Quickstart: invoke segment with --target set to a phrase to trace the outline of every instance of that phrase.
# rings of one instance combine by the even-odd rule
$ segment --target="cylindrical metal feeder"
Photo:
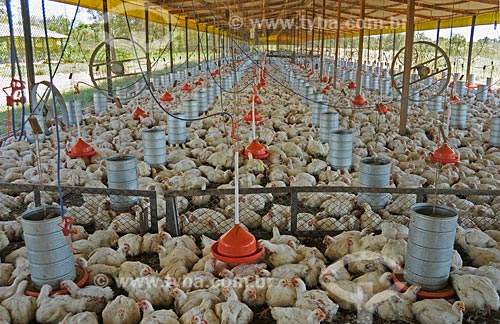
[[[107,168],[108,188],[127,189],[135,190],[138,189],[137,160],[134,155],[113,155],[107,159],[106,164]],[[134,196],[112,195],[110,196],[111,204],[111,208],[115,211],[128,211],[138,202],[138,197]]]
[[[475,100],[479,102],[486,102],[488,98],[488,86],[484,85],[478,85],[478,86],[476,90],[476,95]]]
[[[312,108],[312,122],[314,126],[319,126],[320,120],[320,115],[323,113],[327,112],[328,108],[328,101],[326,101],[322,100],[317,103],[313,103]]]
[[[124,105],[128,103],[130,100],[127,87],[123,87],[125,88],[120,88],[116,89],[115,94],[115,95],[120,101],[120,103]]]
[[[496,147],[500,147],[500,116],[495,116],[491,118],[490,123],[490,129],[489,144],[492,146]]]
[[[205,91],[198,91],[196,92],[196,96],[198,103],[198,111],[199,113],[206,112],[208,109],[207,96],[207,92]]]
[[[427,106],[427,110],[430,112],[434,112],[438,113],[443,111],[443,97],[441,96],[434,96],[429,102]]]
[[[105,95],[100,92],[94,92],[93,94],[94,110],[95,114],[99,114],[103,111],[106,111],[108,107],[107,98]]]
[[[207,110],[208,109],[208,105],[210,105],[214,103],[215,99],[215,93],[214,89],[215,85],[210,85],[206,87],[207,106]]]
[[[474,86],[475,84],[475,74],[469,74],[468,77],[468,85],[470,86]]]
[[[387,79],[382,79],[381,84],[381,95],[387,96],[390,95],[390,89],[391,81]]]
[[[185,115],[181,113],[176,114],[168,115],[167,119],[168,125],[167,123],[168,141],[169,145],[177,144],[181,144],[186,142],[186,121],[184,120]],[[177,119],[181,117],[182,119]]]
[[[23,234],[26,247],[31,279],[34,286],[39,289],[46,284],[50,285],[58,291],[61,280],[74,280],[76,276],[75,264],[72,250],[63,234],[62,229],[58,225],[62,220],[60,213],[60,207],[52,206],[41,206],[26,211],[21,215],[21,219],[23,230]],[[69,235],[68,239],[72,239]]]
[[[336,112],[325,112],[320,114],[320,141],[323,143],[328,143],[330,135],[331,132],[338,129],[339,121],[339,114]]]
[[[464,96],[466,93],[466,83],[463,81],[457,81],[459,82],[455,82],[455,91],[456,95],[460,97],[460,96]]]
[[[362,187],[366,187],[385,188],[389,187],[391,171],[391,163],[388,159],[369,157],[361,159],[359,167],[359,185]],[[371,206],[372,210],[376,211],[385,207],[389,201],[390,194],[386,193],[359,193],[358,198],[358,205],[360,206],[365,202]]]
[[[411,206],[408,242],[405,256],[404,269],[404,273],[405,280],[411,284],[415,283],[420,284],[423,290],[428,291],[437,291],[445,288],[448,284],[448,280],[453,256],[457,222],[458,216],[456,211],[446,206],[437,205],[425,203],[419,203]]]
[[[452,103],[450,109],[451,109],[450,122],[450,126],[462,129],[466,127],[467,115],[468,105],[463,103]]]
[[[152,83],[155,90],[159,90],[161,85],[162,85],[162,75],[158,74],[153,74],[152,77]]]
[[[373,75],[372,75],[370,79],[370,89],[376,91],[380,89],[380,80],[377,76]]]
[[[142,134],[142,141],[143,147],[144,161],[153,167],[158,167],[166,164],[166,139],[165,130],[161,128],[157,127],[155,128],[147,129],[143,129]]]
[[[185,99],[183,102],[184,114],[186,119],[194,119],[198,118],[198,101],[195,99]],[[190,125],[191,121],[186,121],[186,125]]]
[[[82,120],[82,112],[81,101],[79,100],[74,100],[66,102],[68,114],[68,117],[69,125],[75,125],[77,121],[81,124]]]
[[[339,169],[345,167],[350,168],[352,164],[352,154],[353,136],[353,132],[349,130],[335,130],[329,134],[329,145],[328,162],[330,166],[334,169]]]

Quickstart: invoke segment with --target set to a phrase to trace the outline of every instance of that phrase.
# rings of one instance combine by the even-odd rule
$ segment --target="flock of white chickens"
[[[459,216],[456,244],[472,264],[463,268],[460,252],[454,252],[451,283],[458,296],[452,300],[417,300],[418,285],[413,285],[404,293],[391,289],[393,273],[400,270],[406,248],[408,218],[405,214],[417,198],[412,195],[394,196],[388,206],[375,214],[367,203],[358,208],[352,193],[299,193],[300,206],[320,212],[298,213],[298,230],[326,230],[341,234],[324,237],[325,252],[303,245],[296,237],[278,234],[290,228],[290,206],[282,205],[278,195],[266,194],[241,195],[240,222],[250,230],[273,231],[273,239],[258,241],[267,253],[257,263],[234,266],[217,261],[210,253],[212,239],[202,236],[203,251],[189,235],[220,236],[233,226],[234,195],[175,197],[183,236],[173,237],[166,233],[139,235],[141,204],[129,213],[118,215],[112,211],[107,197],[86,195],[82,205],[67,207],[67,215],[75,218],[79,233],[73,236],[76,264],[89,272],[88,286],[80,289],[72,282],[60,283],[71,294],[50,296],[51,287],[43,287],[38,298],[24,295],[29,270],[25,248],[14,251],[0,263],[0,318],[7,323],[139,323],[251,323],[263,315],[256,312],[271,307],[269,315],[279,323],[316,323],[334,321],[345,310],[377,316],[385,320],[413,320],[426,323],[461,323],[464,311],[498,310],[500,283],[500,231],[500,198],[493,196],[446,196],[433,198],[428,202],[449,204],[457,209]],[[359,160],[368,156],[384,157],[392,162],[392,184],[399,188],[425,187],[461,189],[466,188],[490,190],[500,188],[500,149],[488,146],[489,119],[500,104],[499,93],[490,93],[488,106],[475,101],[473,96],[461,99],[470,103],[467,129],[450,129],[447,142],[461,158],[458,164],[441,166],[429,164],[426,157],[440,146],[438,135],[439,115],[426,112],[426,106],[411,108],[407,136],[398,135],[398,102],[391,104],[388,114],[381,115],[373,109],[357,110],[341,109],[339,127],[354,131],[353,170],[332,170],[327,163],[328,145],[318,140],[318,128],[312,124],[310,106],[285,86],[283,62],[269,60],[267,85],[257,91],[263,103],[255,107],[264,120],[256,128],[257,139],[270,151],[267,160],[240,159],[240,187],[331,186],[357,186]],[[166,208],[165,191],[215,188],[234,189],[234,144],[242,151],[252,140],[252,126],[238,121],[235,141],[230,136],[231,126],[225,117],[218,116],[190,123],[185,145],[167,147],[167,166],[153,169],[143,161],[140,129],[155,126],[168,128],[166,114],[154,108],[148,93],[120,108],[113,106],[98,116],[86,116],[82,122],[81,135],[97,152],[88,165],[79,159],[71,159],[62,150],[61,173],[62,185],[106,187],[106,158],[117,153],[135,155],[138,159],[139,188],[157,191],[159,224],[165,225]],[[0,180],[12,183],[57,183],[57,156],[55,132],[40,144],[40,155],[34,154],[34,144],[7,139],[0,148]],[[35,206],[33,194],[0,194],[0,247],[4,250],[11,242],[23,240],[21,224],[12,218],[12,211]],[[222,94],[223,101],[210,106],[208,113],[224,110],[242,118],[250,109],[247,99],[251,92],[248,87],[237,94]],[[349,106],[350,94],[333,89],[324,95],[335,106]],[[165,108],[172,113],[182,110],[181,98],[190,96],[171,86],[159,90],[168,90],[176,99]],[[67,127],[60,131],[61,142],[69,150],[77,136],[76,127]],[[138,105],[149,112],[149,117],[133,120],[132,111]],[[145,256],[159,258],[159,265],[126,260]],[[367,91],[364,98],[370,103],[388,99]],[[42,203],[55,204],[58,198],[43,193]],[[254,73],[245,73],[241,85],[251,81]],[[84,229],[92,223],[97,230],[89,236]],[[296,75],[306,75],[297,66],[291,65]],[[320,91],[324,85],[311,80]],[[39,175],[37,161],[43,171]]]

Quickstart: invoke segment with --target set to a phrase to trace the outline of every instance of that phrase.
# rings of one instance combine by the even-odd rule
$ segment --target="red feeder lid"
[[[243,157],[246,159],[250,158],[249,157],[248,153],[251,153],[253,158],[256,159],[264,159],[268,157],[269,153],[262,144],[260,144],[258,140],[253,140],[245,149],[243,153]]]
[[[219,260],[228,263],[246,263],[254,261],[260,257],[263,253],[263,248],[259,248],[256,240],[254,236],[238,224],[235,224],[230,230],[221,236],[217,242],[212,245],[211,250],[214,257]]]
[[[252,122],[252,112],[251,109],[243,119],[248,122]],[[262,117],[255,109],[255,121],[258,122],[262,121]]]
[[[352,81],[348,84],[348,88],[351,89],[355,89],[356,87],[356,83]]]
[[[488,89],[488,93],[493,93],[493,89],[491,87],[489,88]]]
[[[266,82],[264,78],[261,78],[259,84],[263,86],[267,83]]]
[[[322,82],[327,83],[328,82],[328,78],[329,77],[325,76],[321,79]]]
[[[312,74],[313,76],[313,73],[310,69],[308,72],[308,73],[309,78]]]
[[[448,86],[449,88],[453,88],[455,84],[455,82],[453,81],[451,82],[450,82]]]
[[[444,144],[434,152],[430,153],[430,157],[431,161],[435,162],[444,163],[444,164],[449,163],[454,163],[458,162],[458,157],[453,151],[447,144]]]
[[[299,65],[300,69],[303,70],[305,68],[304,65],[300,64],[302,65]]]
[[[451,95],[450,98],[450,102],[461,102],[461,101],[457,96],[453,95]]]
[[[80,138],[79,138],[75,144],[68,153],[68,155],[72,158],[85,157],[94,155],[96,152],[91,145],[90,145],[84,141]]]
[[[215,71],[211,73],[211,76],[215,76],[219,74],[219,70],[215,70]]]
[[[189,86],[190,85],[186,83],[181,89],[183,91],[190,91],[193,89]]]
[[[352,101],[353,104],[361,106],[366,104],[366,102],[361,95],[357,95]]]
[[[142,117],[145,118],[149,116],[150,115],[139,107],[138,107],[134,110],[133,115],[133,119],[135,120],[139,120],[141,116]]]
[[[203,82],[203,78],[200,77],[195,83],[197,85],[201,85]]]
[[[165,102],[173,101],[174,99],[170,93],[169,92],[165,92],[160,99],[160,101]]]

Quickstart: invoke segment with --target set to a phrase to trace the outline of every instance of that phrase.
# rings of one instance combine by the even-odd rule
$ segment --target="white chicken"
[[[143,320],[138,324],[179,324],[179,319],[176,313],[172,310],[159,310],[155,311],[152,305],[148,300],[144,299],[140,299],[136,304],[139,306],[143,313]]]
[[[30,296],[26,296],[24,293],[27,287],[28,283],[27,281],[22,281],[18,286],[16,291],[14,295],[4,300],[1,304],[6,309],[10,312],[10,318],[3,318],[10,322],[18,324],[28,324],[32,322],[35,318],[36,306],[36,298]]]
[[[271,313],[277,324],[318,324],[322,322],[326,317],[323,311],[319,308],[312,311],[299,308],[295,307],[271,307]]]
[[[259,240],[259,246],[266,249],[269,253],[268,258],[269,263],[274,267],[277,267],[281,265],[293,263],[297,263],[299,260],[298,254],[294,248],[289,245],[294,245],[293,241],[286,242],[289,244],[274,244],[266,240]]]
[[[494,286],[489,278],[470,274],[461,275],[453,274],[451,276],[452,284],[460,300],[464,302],[466,308],[470,310],[477,310],[487,308],[497,311],[500,307],[500,300],[498,295]]]
[[[103,323],[106,324],[135,324],[139,323],[141,319],[141,315],[139,307],[136,304],[135,300],[125,296],[119,294],[114,300],[107,304],[102,313]]]
[[[444,299],[424,299],[416,302],[411,305],[412,310],[415,317],[421,324],[435,324],[438,317],[441,324],[462,324],[463,316],[465,309],[465,305],[463,301],[457,301],[451,304]]]
[[[106,265],[119,267],[122,263],[126,261],[126,257],[129,251],[130,247],[128,243],[124,243],[124,245],[116,250],[109,247],[102,247],[95,250],[89,255],[88,263],[89,265],[96,264],[106,264]]]
[[[332,321],[337,313],[339,306],[330,300],[327,293],[322,290],[307,290],[305,283],[298,277],[292,278],[292,282],[296,288],[297,299],[294,306],[303,309],[314,310],[319,308],[323,311],[326,316],[325,320]]]
[[[217,304],[215,307],[215,311],[216,315],[220,318],[221,323],[234,324],[248,324],[252,322],[253,318],[253,312],[246,304],[239,301],[237,296],[235,292],[232,288],[223,288],[222,294],[228,299],[225,302]]]

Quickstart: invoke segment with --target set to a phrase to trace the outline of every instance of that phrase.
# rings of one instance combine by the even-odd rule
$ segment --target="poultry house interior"
[[[379,61],[362,63],[363,42],[359,42],[357,63],[345,50],[342,55],[324,55],[324,37],[308,35],[319,51],[305,49],[291,42],[269,48],[270,36],[266,34],[266,44],[255,44],[227,33],[218,50],[211,51],[198,32],[198,65],[186,62],[178,67],[151,73],[149,58],[143,61],[132,32],[126,6],[123,2],[130,57],[124,58],[111,39],[102,43],[105,63],[89,62],[91,77],[107,81],[92,85],[94,104],[82,107],[77,86],[72,102],[59,107],[61,96],[50,81],[45,88],[53,97],[23,117],[22,129],[0,139],[0,323],[131,324],[370,323],[490,323],[500,320],[500,116],[500,89],[497,83],[466,85],[447,60],[440,61],[438,45],[415,41],[416,53],[432,52],[427,58],[398,58],[403,49],[396,54],[392,67]],[[127,88],[111,87],[114,81],[128,73],[139,78]],[[17,105],[25,105],[12,94]]]

